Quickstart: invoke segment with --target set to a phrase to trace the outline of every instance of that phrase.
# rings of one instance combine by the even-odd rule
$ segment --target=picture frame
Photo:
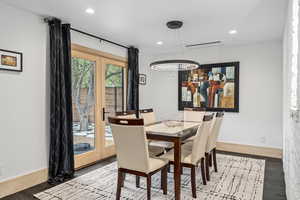
[[[139,84],[142,85],[146,85],[146,74],[139,74]]]
[[[23,54],[20,52],[12,51],[8,50],[0,49],[0,70],[13,71],[18,72],[22,72],[23,70]]]
[[[185,108],[196,108],[198,107],[205,108],[206,111],[218,112],[222,111],[227,112],[239,112],[239,72],[240,62],[236,61],[236,62],[217,63],[211,64],[203,64],[198,68],[193,70],[183,71],[178,71],[178,110],[182,111]]]

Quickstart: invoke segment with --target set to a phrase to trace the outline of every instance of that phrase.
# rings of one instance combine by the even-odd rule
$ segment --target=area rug
[[[218,170],[216,174],[211,167],[211,179],[206,186],[202,185],[200,170],[197,171],[197,199],[210,200],[262,200],[264,179],[265,161],[251,158],[217,154]],[[42,192],[34,195],[37,198],[43,200],[106,200],[115,199],[117,180],[117,163],[115,162],[108,165],[71,180]],[[135,176],[127,174],[125,182],[121,192],[121,199],[132,200],[142,200],[146,199],[146,186],[144,178],[141,178],[141,188],[136,188],[135,183]],[[152,177],[152,199],[174,199],[174,190],[173,173],[168,173],[168,195],[163,195],[160,189],[160,172]],[[181,197],[182,200],[188,200],[193,199],[191,195],[190,170],[185,168],[182,176]]]

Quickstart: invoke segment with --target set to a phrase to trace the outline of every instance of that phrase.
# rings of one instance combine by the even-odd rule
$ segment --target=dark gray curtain
[[[72,117],[71,74],[71,53],[70,24],[64,24],[62,26],[60,19],[53,19],[47,23],[49,23],[50,37],[50,107],[50,141],[49,164],[49,176],[48,183],[59,183],[73,177],[74,173],[74,160],[73,145],[72,122]]]
[[[137,112],[137,116],[139,116],[139,111],[138,113],[139,107],[139,51],[137,48],[131,47],[128,50],[128,66],[127,93],[127,110],[136,110]]]

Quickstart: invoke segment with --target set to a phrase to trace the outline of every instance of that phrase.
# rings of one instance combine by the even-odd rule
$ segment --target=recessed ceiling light
[[[234,35],[232,34],[237,34],[237,30],[231,30],[230,29],[229,34]]]
[[[94,14],[95,12],[95,10],[91,8],[88,8],[84,11],[89,14]]]
[[[162,45],[164,43],[161,41],[156,42],[157,45]]]

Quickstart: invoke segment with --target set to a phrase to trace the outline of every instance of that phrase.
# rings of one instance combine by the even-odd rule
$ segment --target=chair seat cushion
[[[172,148],[173,147],[173,143],[171,142],[159,141],[155,141],[151,140],[150,142],[149,140],[149,145],[152,146],[160,147],[165,148]]]
[[[184,163],[188,164],[192,164],[192,152],[188,150],[186,150],[182,148],[181,155],[181,162]],[[160,157],[160,158],[164,158],[170,160],[170,161],[174,161],[174,149],[172,149],[172,150],[161,156]]]
[[[192,151],[193,145],[193,141],[190,141],[186,142],[183,146],[182,144],[182,149],[189,150],[187,151]],[[207,144],[206,151],[207,153],[211,152],[215,147],[216,149],[216,145],[212,145],[208,146]]]
[[[145,173],[150,173],[156,170],[161,168],[167,164],[169,162],[168,159],[162,158],[156,158],[150,157],[149,160],[149,171]]]
[[[149,150],[149,155],[150,157],[154,157],[158,155],[163,154],[165,149],[161,147],[157,146],[150,146],[150,144],[148,148]]]

